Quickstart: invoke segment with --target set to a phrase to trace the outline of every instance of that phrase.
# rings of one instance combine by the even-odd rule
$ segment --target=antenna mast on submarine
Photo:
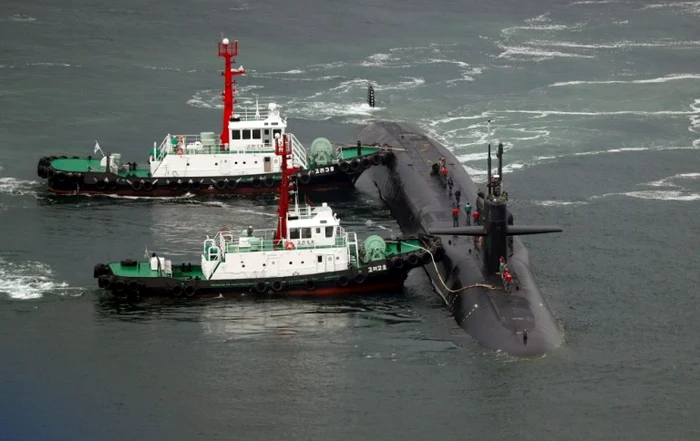
[[[564,231],[560,226],[519,226],[509,225],[509,218],[507,206],[507,200],[501,193],[502,176],[503,144],[499,143],[497,152],[499,176],[496,183],[492,181],[491,168],[490,119],[487,123],[488,131],[488,154],[487,158],[488,176],[488,194],[483,201],[482,225],[474,226],[430,229],[428,234],[441,235],[470,236],[484,236],[483,251],[483,258],[486,269],[491,273],[496,273],[499,269],[499,260],[501,256],[507,260],[509,253],[509,236],[542,234]]]

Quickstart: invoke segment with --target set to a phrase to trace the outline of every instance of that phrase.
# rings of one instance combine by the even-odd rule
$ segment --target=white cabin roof
[[[340,225],[340,221],[329,205],[325,201],[322,205],[312,207],[307,205],[290,207],[287,217],[288,217],[288,228],[316,227],[321,226],[336,226]]]
[[[264,129],[262,128],[273,129],[278,128],[282,129],[286,128],[287,124],[286,118],[283,118],[280,114],[277,103],[268,103],[268,110],[261,110],[257,102],[254,108],[242,106],[237,107],[235,112],[228,125],[229,130],[254,129]]]

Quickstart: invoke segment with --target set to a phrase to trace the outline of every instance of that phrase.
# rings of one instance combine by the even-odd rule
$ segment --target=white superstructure
[[[249,229],[237,234],[231,231],[221,231],[212,239],[207,237],[201,259],[203,274],[207,280],[267,278],[310,275],[345,270],[357,265],[359,257],[356,233],[344,231],[337,216],[325,202],[319,206],[300,206],[295,202],[294,208],[287,215],[287,230],[279,246],[274,246],[275,229],[257,230]]]
[[[275,135],[286,133],[287,123],[286,118],[281,117],[276,103],[269,103],[267,111],[261,112],[256,102],[255,113],[245,111],[243,115],[234,115],[228,123],[229,137],[229,144],[223,146],[214,132],[203,132],[198,135],[174,135],[168,134],[159,146],[155,145],[149,156],[150,171],[153,178],[188,177],[228,177],[280,173],[281,169],[281,159],[275,155],[274,143]],[[308,168],[306,150],[293,134],[287,132],[287,136],[291,141],[292,149],[291,160],[294,167]]]

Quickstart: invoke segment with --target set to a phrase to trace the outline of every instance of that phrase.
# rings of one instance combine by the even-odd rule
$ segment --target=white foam
[[[496,57],[499,58],[503,58],[514,61],[525,61],[529,60],[537,62],[559,57],[562,58],[594,58],[593,55],[557,51],[545,50],[524,46],[509,46],[501,45],[501,49],[506,49]]]
[[[580,80],[576,81],[560,82],[549,85],[549,87],[557,87],[574,85],[593,84],[644,84],[665,83],[670,81],[685,80],[696,80],[700,79],[700,74],[670,74],[662,77],[658,77],[649,79],[625,80],[588,81],[584,81]]]
[[[50,292],[57,292],[62,295],[79,293],[83,289],[79,288],[72,288],[65,282],[56,282],[53,278],[53,273],[51,269],[47,264],[36,261],[30,261],[19,263],[9,262],[0,256],[0,294],[4,294],[14,299],[32,299],[39,298]]]
[[[666,8],[669,9],[677,9],[685,13],[696,14],[700,14],[700,2],[696,1],[688,1],[684,2],[680,2],[660,3],[647,5],[641,8],[641,10]]]
[[[680,173],[678,174],[655,181],[648,182],[641,185],[645,185],[657,187],[683,187],[673,182],[674,181],[684,179],[700,179],[700,173]]]
[[[13,14],[7,18],[8,21],[19,22],[36,22],[37,18],[28,15],[22,14]]]
[[[572,206],[585,205],[589,203],[585,201],[570,201],[548,200],[543,200],[541,201],[533,201],[534,204],[540,206]]]
[[[609,193],[602,196],[606,196],[621,195],[636,198],[650,200],[675,201],[693,201],[700,200],[700,194],[680,191],[655,191],[649,190],[647,191],[639,191],[620,193]]]
[[[667,40],[641,41],[629,41],[627,40],[609,43],[583,43],[567,41],[553,40],[530,40],[522,44],[543,47],[560,47],[578,49],[618,49],[635,47],[684,49],[695,49],[700,45],[700,41],[694,40]]]
[[[14,196],[36,195],[37,187],[39,183],[38,181],[23,180],[11,177],[0,178],[0,194],[6,194]]]

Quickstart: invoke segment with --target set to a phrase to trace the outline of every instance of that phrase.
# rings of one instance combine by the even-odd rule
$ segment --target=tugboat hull
[[[483,346],[515,356],[541,356],[562,343],[562,332],[535,282],[527,249],[517,237],[512,238],[512,253],[508,257],[508,264],[518,276],[515,290],[505,294],[500,276],[486,273],[477,238],[440,235],[445,249],[445,256],[437,266],[427,265],[426,269],[436,289],[446,300],[457,323]],[[468,201],[476,208],[478,188],[453,154],[443,146],[430,139],[416,127],[404,123],[376,122],[365,127],[360,133],[358,139],[365,144],[385,144],[402,148],[406,152],[398,152],[388,166],[374,167],[365,174],[376,186],[383,200],[387,203],[404,234],[416,234],[453,227],[452,212],[455,201],[445,184],[432,172],[433,164],[437,164],[441,156],[446,159],[446,165],[454,182],[454,190],[461,189],[459,225],[466,225],[464,203]]]
[[[118,263],[95,265],[93,276],[98,279],[98,286],[116,297],[135,300],[146,298],[208,298],[275,295],[284,296],[315,296],[363,294],[388,292],[402,288],[408,272],[412,269],[440,260],[442,256],[442,247],[439,239],[425,236],[424,242],[428,248],[386,259],[376,260],[358,269],[330,272],[319,274],[271,278],[232,279],[206,280],[199,265],[184,264],[173,266],[172,276],[165,276],[151,270],[149,261],[124,260]]]
[[[206,195],[260,194],[278,192],[282,173],[274,173],[240,176],[180,177],[151,177],[139,170],[135,173],[120,174],[82,170],[72,171],[53,165],[58,158],[43,157],[39,162],[37,169],[38,176],[48,180],[48,190],[55,194],[67,196],[76,195],[110,195],[144,197],[173,197],[187,194]],[[386,163],[392,152],[378,152],[351,160],[301,171],[291,177],[296,180],[300,190],[321,190],[345,188],[352,186],[365,169]]]

